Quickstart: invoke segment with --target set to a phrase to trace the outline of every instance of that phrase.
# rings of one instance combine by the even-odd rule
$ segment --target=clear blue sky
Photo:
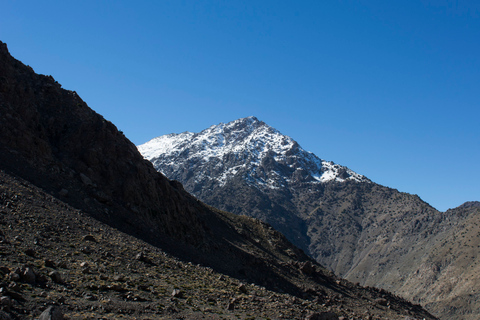
[[[115,124],[137,145],[157,136],[174,132],[199,131],[211,125],[253,115],[298,141],[301,146],[323,158],[346,166],[380,184],[418,195],[437,209],[445,210],[469,200],[480,200],[480,1],[383,1],[257,1],[0,1],[0,40],[6,42],[12,55],[40,73],[51,75],[67,89],[74,90],[96,111]]]

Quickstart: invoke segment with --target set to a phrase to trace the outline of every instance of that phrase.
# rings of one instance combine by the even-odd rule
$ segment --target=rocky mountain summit
[[[363,286],[339,279],[290,243],[287,239],[267,224],[249,217],[236,215],[210,207],[188,194],[179,182],[170,180],[156,171],[150,162],[144,160],[133,144],[111,123],[95,112],[73,91],[64,90],[51,76],[38,75],[29,67],[11,57],[5,44],[0,42],[0,259],[0,319],[21,319],[46,318],[53,315],[69,319],[176,319],[180,318],[199,319],[377,319],[434,318],[425,310],[383,290]]]
[[[138,146],[139,151],[158,168],[164,170],[166,175],[177,174],[181,169],[188,168],[195,173],[195,178],[190,182],[185,175],[180,178],[192,183],[203,185],[211,182],[223,186],[231,179],[236,176],[241,176],[251,184],[263,189],[267,188],[272,189],[284,188],[299,182],[316,184],[329,181],[345,181],[350,180],[360,182],[369,180],[347,168],[319,158],[315,155],[302,149],[297,142],[252,116],[223,124],[215,125],[198,133],[186,132],[179,134],[171,134],[155,138],[144,144]]]
[[[300,185],[304,188],[314,188],[328,181],[339,181],[370,182],[367,178],[354,172],[346,167],[323,160],[301,148],[297,142],[254,117],[249,117],[223,124],[215,125],[198,133],[185,132],[180,134],[171,134],[158,137],[138,147],[143,156],[154,164],[155,168],[170,178],[181,182],[187,190],[207,203],[224,210],[256,217],[266,221],[284,234],[298,246],[307,251],[308,241],[304,231],[305,227],[304,221],[294,213],[291,205],[282,202],[287,198],[292,198],[292,190]],[[229,194],[231,187],[236,188],[233,197],[223,197],[223,189]]]
[[[381,287],[425,305],[434,313],[446,319],[475,319],[480,315],[476,306],[480,305],[480,297],[468,287],[476,282],[480,273],[475,261],[479,256],[479,247],[475,247],[476,239],[460,240],[456,233],[464,234],[463,229],[470,219],[476,219],[478,212],[478,202],[468,203],[456,209],[442,213],[423,201],[419,197],[377,184],[343,166],[326,161],[302,149],[297,142],[252,116],[225,124],[216,125],[197,133],[189,132],[160,136],[138,147],[141,153],[154,164],[155,168],[171,179],[179,180],[189,192],[208,204],[241,215],[253,216],[269,223],[307,253],[336,274],[349,280],[364,285]],[[461,251],[446,251],[445,247],[456,248]],[[473,236],[474,230],[480,231],[476,226],[468,232]],[[469,272],[462,268],[466,265],[472,266]],[[454,273],[456,281],[447,280]],[[467,246],[469,250],[460,249]]]

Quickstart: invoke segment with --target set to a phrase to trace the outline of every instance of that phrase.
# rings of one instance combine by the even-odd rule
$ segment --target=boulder
[[[65,319],[63,313],[59,307],[55,306],[50,306],[44,311],[42,313],[38,319],[39,320],[63,320]]]
[[[172,292],[172,297],[181,298],[183,297],[183,292],[179,289],[174,289]]]
[[[82,239],[82,241],[86,241],[97,242],[96,238],[92,235],[85,235]]]
[[[55,270],[55,271],[50,272],[49,275],[53,282],[61,284],[63,283],[63,278],[60,272],[59,272]]]
[[[247,288],[245,284],[241,283],[238,287],[238,290],[242,293],[246,294],[248,292]]]
[[[32,284],[34,284],[36,280],[36,276],[35,273],[32,268],[28,267],[23,267],[20,275],[21,279],[26,282]]]
[[[311,275],[315,272],[315,268],[314,267],[310,261],[306,261],[300,265],[300,270],[303,274],[307,275]]]

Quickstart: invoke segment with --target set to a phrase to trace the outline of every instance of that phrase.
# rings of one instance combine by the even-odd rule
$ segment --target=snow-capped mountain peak
[[[319,158],[312,153],[302,149],[296,141],[254,117],[247,117],[230,122],[214,125],[198,133],[186,132],[178,134],[171,134],[158,137],[138,147],[143,156],[154,164],[155,168],[170,178],[179,180],[183,183],[200,184],[211,183],[223,185],[235,177],[240,177],[256,187],[273,189],[285,187],[290,184],[299,182],[316,184],[335,180],[339,181],[352,180],[360,182],[369,180],[347,168]]]

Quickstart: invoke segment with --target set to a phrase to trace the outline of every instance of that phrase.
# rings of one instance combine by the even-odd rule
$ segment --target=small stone
[[[28,248],[30,249],[26,249],[25,252],[25,254],[32,257],[35,257],[36,253],[34,249]]]
[[[146,263],[151,263],[151,260],[146,256],[145,255],[143,252],[138,253],[135,257],[135,259]]]
[[[149,288],[149,286],[147,285],[138,285],[138,289],[143,291],[147,291]]]
[[[384,298],[379,298],[375,299],[375,302],[377,305],[386,306],[388,305],[388,301]]]
[[[11,281],[16,281],[20,280],[20,276],[19,273],[18,273],[14,271],[13,271],[8,275],[10,276],[8,276]]]
[[[172,297],[178,298],[182,298],[183,296],[183,292],[179,289],[174,289],[172,292]]]
[[[69,196],[68,195],[69,191],[66,189],[62,189],[59,191],[59,195],[63,197]]]
[[[310,261],[306,261],[300,265],[300,270],[303,274],[307,275],[311,275],[315,272],[315,268],[314,267]]]
[[[95,295],[88,293],[83,296],[84,298],[84,299],[91,301],[93,301],[97,300],[97,297]]]
[[[4,296],[0,297],[0,305],[8,307],[10,307],[12,303],[11,298],[7,296]]]
[[[20,291],[21,288],[20,285],[15,282],[11,282],[8,286],[8,289],[15,291]],[[9,292],[9,293],[10,294],[12,291]]]
[[[62,282],[63,284],[63,278],[60,272],[59,272],[55,270],[55,271],[50,272],[49,275],[53,282],[61,284]]]
[[[1,272],[5,274],[6,274],[10,273],[10,269],[9,268],[4,266],[0,266],[0,272]]]
[[[51,260],[47,259],[45,259],[44,263],[45,267],[55,268],[53,267],[55,267],[55,263]]]
[[[236,299],[234,298],[232,299],[231,299],[227,306],[227,310],[233,310],[235,309],[235,305]]]
[[[246,294],[248,292],[247,288],[245,284],[241,283],[238,287],[238,290],[242,293]]]
[[[93,186],[93,183],[91,179],[84,174],[82,173],[80,173],[80,177],[81,181],[85,184],[83,185],[89,186]]]
[[[82,241],[86,241],[97,242],[96,238],[92,235],[85,235],[82,239]]]
[[[123,282],[125,280],[123,276],[121,275],[114,275],[113,279],[114,281],[118,281]]]
[[[26,267],[20,275],[23,281],[28,282],[26,283],[34,284],[36,280],[36,276],[34,272],[30,267]]]
[[[114,283],[107,287],[107,288],[111,290],[119,292],[124,290],[124,289],[121,285],[117,283]]]
[[[62,311],[61,311],[59,307],[55,306],[50,306],[43,312],[42,313],[38,319],[39,320],[64,320],[64,316]]]
[[[87,254],[87,255],[92,253],[92,249],[88,246],[86,246],[82,248],[81,247],[80,251],[85,254]]]

